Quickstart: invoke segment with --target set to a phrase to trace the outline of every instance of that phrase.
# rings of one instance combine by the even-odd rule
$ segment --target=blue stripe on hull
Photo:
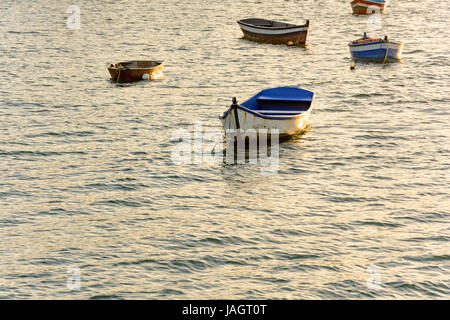
[[[379,49],[360,51],[351,51],[351,54],[353,58],[357,59],[361,59],[375,61],[379,61],[383,62],[385,58],[386,53],[386,49],[381,48]],[[396,49],[389,48],[388,51],[388,58],[389,60],[393,60],[397,59],[398,50]]]

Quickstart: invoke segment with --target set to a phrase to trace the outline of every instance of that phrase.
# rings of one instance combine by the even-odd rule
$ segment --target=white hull
[[[290,136],[305,130],[309,116],[311,108],[310,108],[305,112],[295,116],[284,116],[282,111],[278,111],[276,117],[281,119],[271,119],[262,115],[255,114],[246,110],[246,108],[239,106],[237,109],[232,106],[228,111],[224,113],[225,116],[220,117],[224,130],[235,130],[239,129],[245,133],[246,130],[253,129],[258,132],[261,129],[266,129],[269,136],[272,130],[277,130],[280,137]],[[238,121],[236,121],[236,113],[237,115]]]
[[[377,42],[379,43],[363,45],[355,46],[350,46],[350,50],[353,52],[364,51],[383,49],[385,50],[387,46],[390,49],[396,50],[400,53],[403,48],[403,43],[395,42],[391,42],[385,43],[387,42],[381,42],[383,43]]]
[[[378,43],[363,45],[350,45],[350,52],[354,58],[371,59],[382,59],[386,58],[398,60],[402,60],[403,43],[397,42],[376,42]]]
[[[245,31],[256,34],[267,35],[269,36],[282,35],[300,32],[304,32],[308,31],[309,26],[293,28],[285,29],[268,29],[270,28],[265,29],[253,27],[246,25],[242,24],[238,24],[244,32]]]

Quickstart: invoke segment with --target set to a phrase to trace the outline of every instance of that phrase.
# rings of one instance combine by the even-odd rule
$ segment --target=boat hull
[[[379,63],[398,61],[402,59],[403,43],[397,42],[390,42],[380,41],[375,43],[361,44],[355,44],[357,45],[349,44],[349,46],[351,55],[354,60],[361,60],[373,62],[381,62]]]
[[[279,139],[280,141],[288,139],[294,135],[299,133],[305,130],[308,124],[309,113],[311,108],[307,111],[294,116],[285,116],[281,115],[273,116],[266,116],[254,111],[239,105],[232,105],[223,115],[218,117],[222,123],[224,130],[240,130],[245,135],[248,130],[254,129],[256,131],[256,135],[266,134],[269,139],[274,130],[278,130]]]
[[[289,28],[264,28],[237,21],[243,33],[245,39],[246,39],[258,42],[276,44],[281,44],[304,45],[306,42],[309,28],[309,24],[302,26],[297,26]]]
[[[356,0],[351,2],[351,6],[353,11],[353,14],[358,15],[365,15],[379,13],[384,13],[386,3],[380,1],[380,2],[361,0]]]
[[[117,67],[118,64],[109,67],[108,70],[111,76],[111,80],[115,82],[122,83],[135,82],[143,80],[144,74],[148,74],[148,79],[154,79],[159,77],[162,75],[164,67],[164,62],[162,62],[156,66],[149,68],[134,68],[122,67]]]

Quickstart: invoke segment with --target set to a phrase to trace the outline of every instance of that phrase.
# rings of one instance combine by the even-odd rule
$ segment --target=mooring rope
[[[226,134],[226,132],[223,126],[222,125],[221,132],[219,139],[223,139],[223,134],[227,135]],[[214,151],[219,142],[218,139],[215,142],[215,143],[212,149],[211,148],[211,152],[215,152]]]
[[[298,46],[300,46],[300,38],[302,34],[300,33],[295,44]]]
[[[389,42],[390,41],[386,39],[385,41],[386,47],[386,52],[385,57],[383,63],[384,64],[385,64],[388,56]]]
[[[300,38],[302,35],[302,33],[300,32],[298,37],[297,40],[296,45],[299,46],[300,44]],[[307,26],[307,34],[309,30],[309,21],[308,19],[306,24]]]
[[[118,68],[118,74],[116,82],[116,84],[119,82],[120,74],[123,67],[121,66],[123,65],[119,65]]]

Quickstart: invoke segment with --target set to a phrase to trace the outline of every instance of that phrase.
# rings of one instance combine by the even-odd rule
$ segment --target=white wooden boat
[[[402,42],[390,41],[386,35],[384,39],[378,38],[369,38],[365,32],[363,38],[353,41],[348,44],[352,58],[355,60],[360,60],[372,62],[377,62],[382,63],[400,61],[402,60],[402,52],[404,44]]]
[[[262,129],[266,129],[269,137],[272,130],[278,130],[279,140],[284,140],[306,129],[313,99],[313,92],[293,87],[279,87],[277,88],[267,89],[260,92],[248,100],[241,104],[237,103],[236,98],[233,98],[233,104],[219,117],[225,130],[239,130],[245,134],[245,130],[254,129],[258,133]]]
[[[298,25],[287,23],[271,20],[256,18],[252,18],[248,19],[244,19],[237,21],[244,35],[244,38],[255,41],[260,42],[276,44],[287,44],[304,45],[306,41],[307,35],[309,28],[309,20],[307,20],[305,25]]]

